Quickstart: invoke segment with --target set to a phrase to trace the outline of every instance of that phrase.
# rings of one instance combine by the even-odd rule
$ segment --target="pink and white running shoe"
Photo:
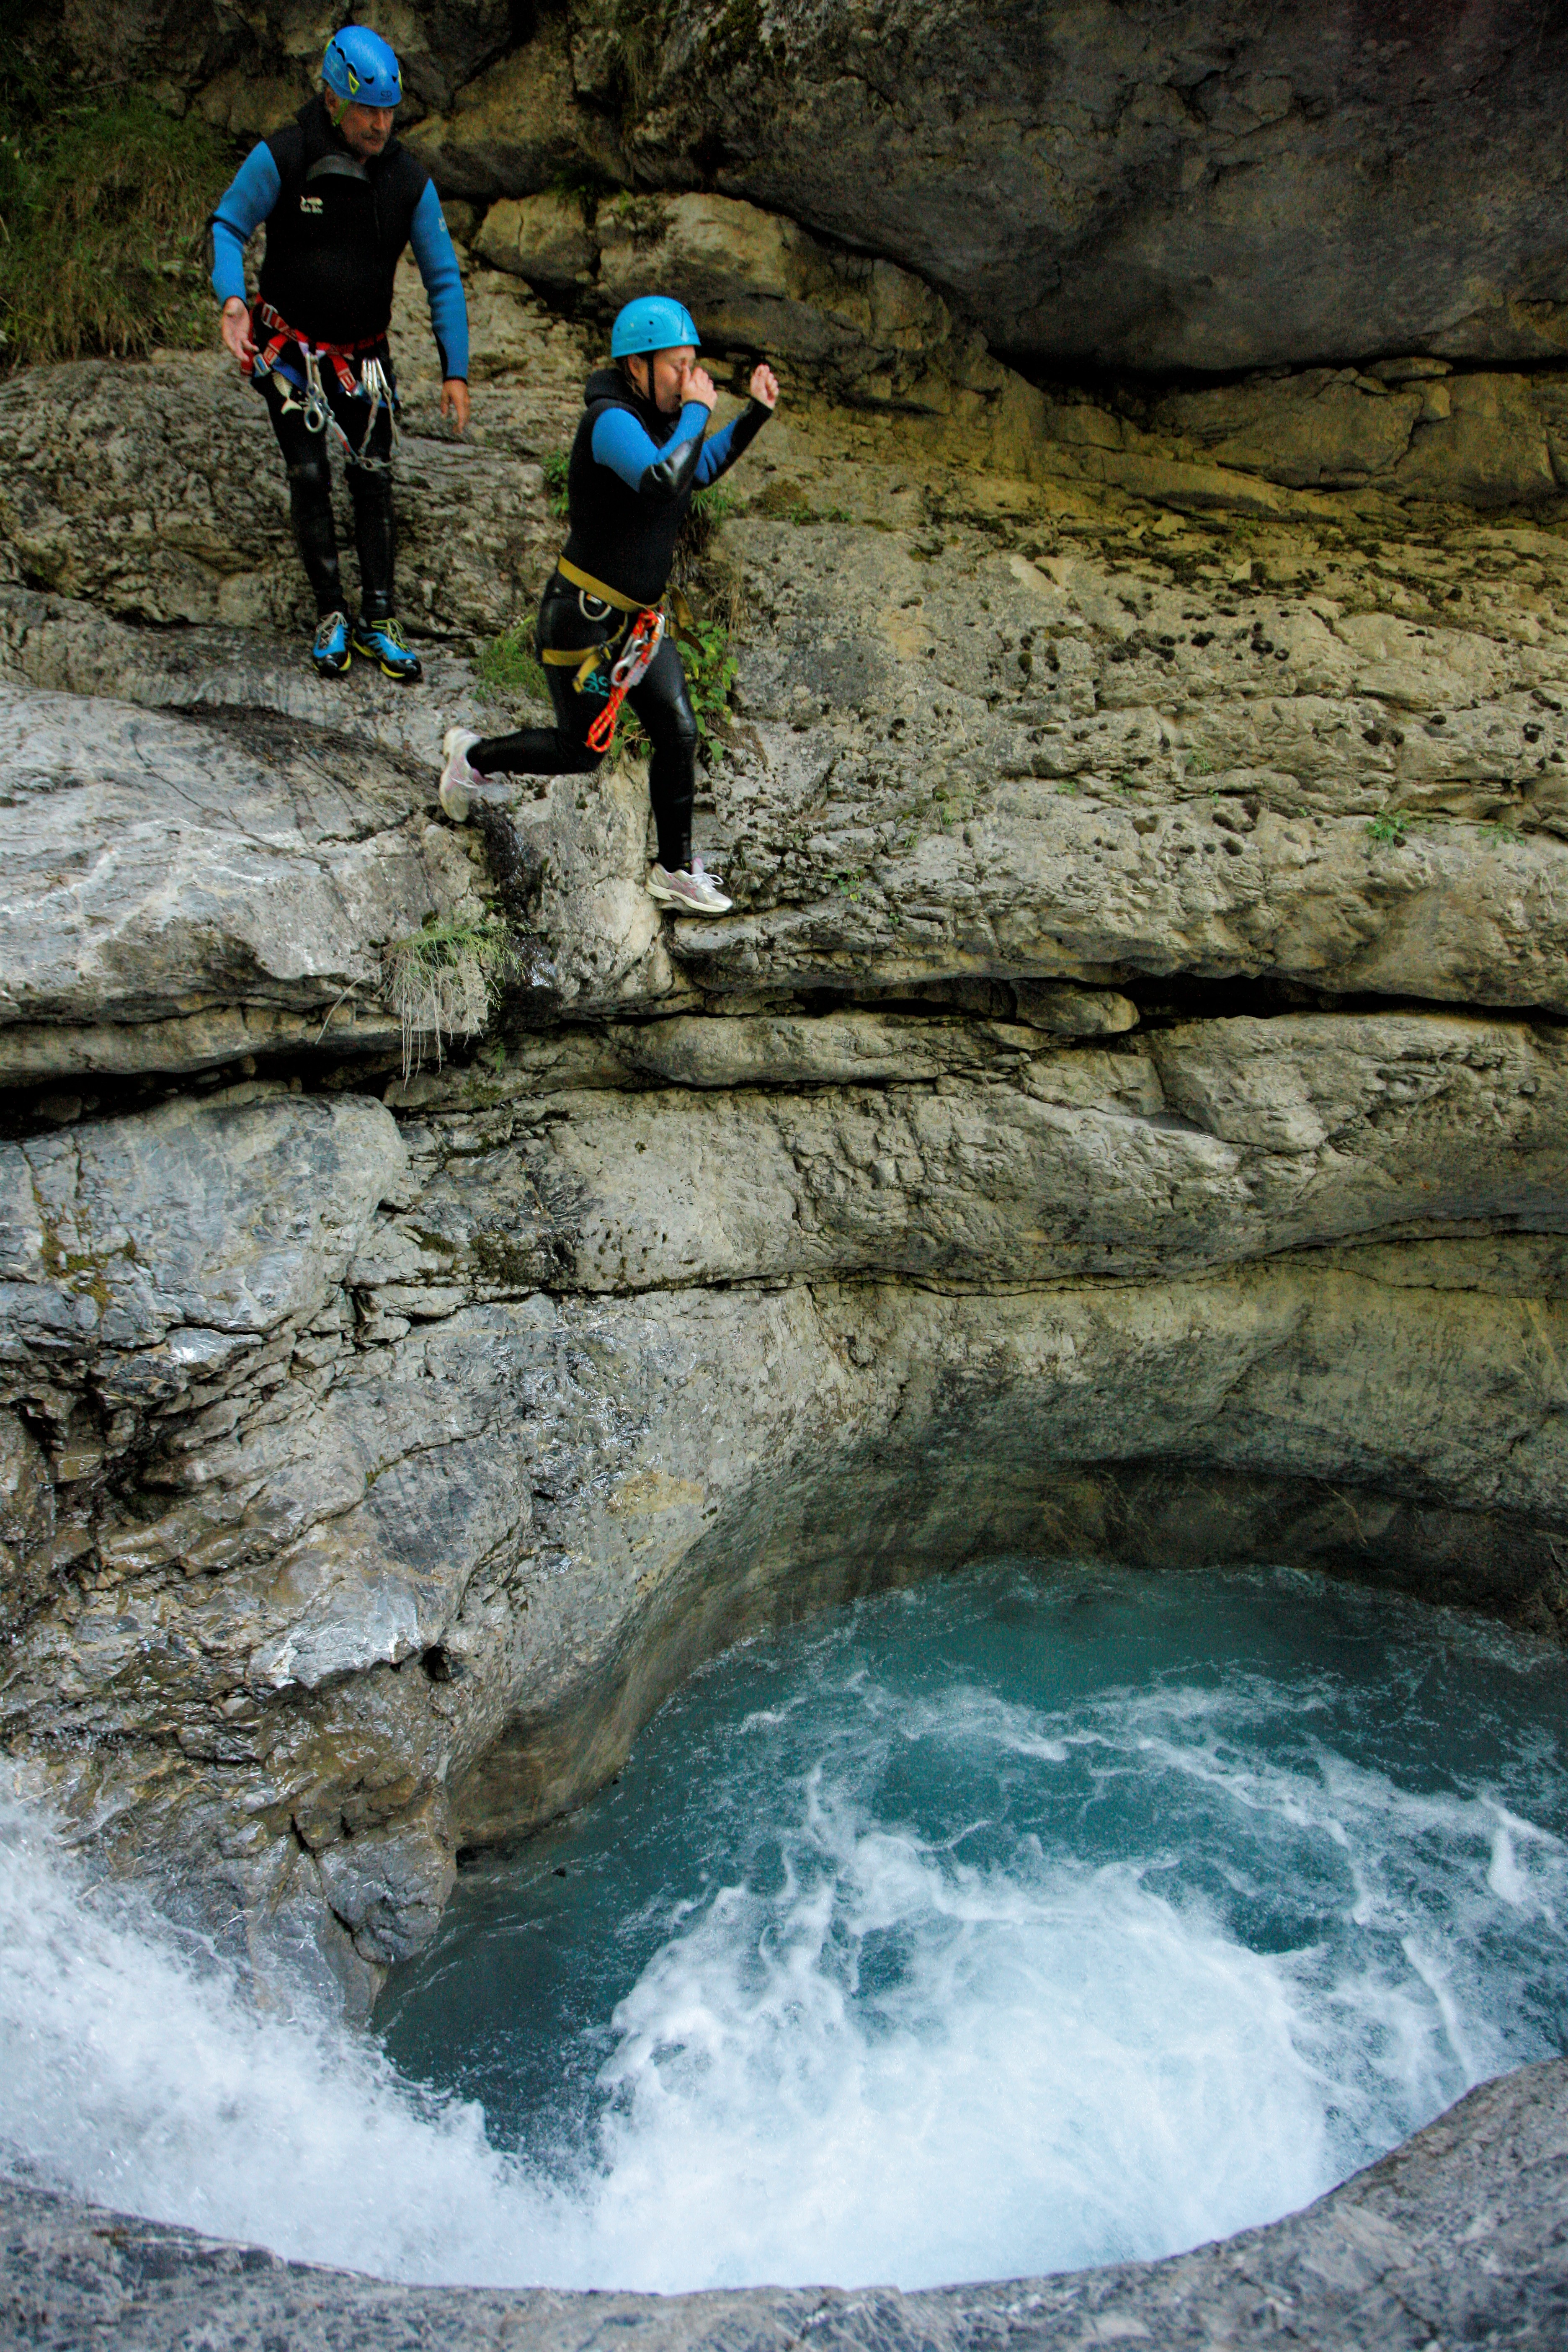
[[[439,786],[439,802],[445,814],[457,824],[468,821],[474,798],[484,794],[486,780],[469,765],[467,753],[480,738],[475,731],[455,727],[446,731],[442,744],[443,764]]]
[[[651,867],[647,886],[649,894],[658,905],[683,914],[711,916],[726,914],[733,910],[733,902],[718,888],[713,878],[705,873],[700,857],[693,857],[690,871],[678,868],[670,872],[656,862]]]

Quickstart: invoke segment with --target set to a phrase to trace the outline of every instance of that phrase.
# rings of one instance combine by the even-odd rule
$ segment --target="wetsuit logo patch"
[[[323,215],[323,200],[318,196],[303,195],[300,198],[299,206],[300,214],[318,217]]]

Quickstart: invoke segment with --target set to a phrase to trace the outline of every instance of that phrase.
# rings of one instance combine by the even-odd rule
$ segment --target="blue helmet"
[[[700,337],[688,310],[678,301],[664,296],[641,296],[624,306],[618,313],[612,328],[611,356],[615,358],[643,354],[682,345],[700,348]]]
[[[321,70],[325,85],[340,99],[378,109],[397,107],[404,96],[398,58],[388,44],[370,28],[351,23],[335,34],[327,46]]]

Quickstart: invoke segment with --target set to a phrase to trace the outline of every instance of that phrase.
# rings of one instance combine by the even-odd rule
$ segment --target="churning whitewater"
[[[677,2289],[763,2281],[903,2284],[1023,2273],[1170,2251],[1299,2207],[1490,2074],[1568,2046],[1568,1667],[1468,1622],[1291,1575],[1164,1577],[1011,1565],[870,1602],[721,1661],[649,1727],[617,1785],[558,1833],[465,1873],[437,1945],[388,1989],[379,2045],[309,2012],[259,2014],[213,1955],[121,1893],[86,1889],[47,1830],[14,1808],[0,1844],[6,1966],[0,1992],[0,2127],[28,2179],[293,2254],[414,2280]]]

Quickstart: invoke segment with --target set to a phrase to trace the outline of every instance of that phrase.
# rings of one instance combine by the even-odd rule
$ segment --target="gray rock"
[[[442,1234],[453,1253],[423,1280],[474,1279],[501,1235],[551,1286],[623,1294],[688,1283],[882,1273],[973,1281],[1152,1280],[1363,1234],[1511,1223],[1568,1231],[1568,1070],[1552,1033],[1426,1014],[1212,1021],[1163,1029],[1115,1053],[1054,1048],[1036,1031],[1000,1023],[920,1023],[845,1013],[813,1021],[680,1019],[642,1024],[621,1050],[632,1069],[684,1087],[628,1101],[602,1088],[533,1107],[531,1072],[505,1087],[512,1106],[435,1131],[440,1157],[407,1226]],[[357,1279],[396,1280],[381,1235]],[[400,1312],[418,1291],[397,1283]]]
[[[458,1842],[516,1835],[598,1787],[661,1697],[724,1643],[809,1607],[998,1548],[1183,1559],[1297,1559],[1561,1629],[1565,1177],[1561,1051],[1568,815],[1568,553],[1552,530],[1480,523],[1378,490],[1280,487],[1247,467],[1306,472],[1290,403],[1323,404],[1346,473],[1366,415],[1442,404],[1504,471],[1523,409],[1508,385],[1393,363],[1353,385],[1239,386],[1173,423],[974,373],[973,354],[901,410],[788,402],[732,483],[740,506],[686,573],[695,598],[737,623],[738,696],[697,820],[741,907],[725,924],[668,923],[646,896],[647,779],[637,761],[532,784],[467,832],[435,821],[434,761],[443,727],[480,714],[457,642],[406,698],[355,677],[334,692],[255,632],[180,613],[266,612],[292,560],[226,479],[190,481],[197,436],[250,466],[256,411],[205,361],[11,380],[10,564],[1,611],[11,811],[0,1071],[13,1085],[10,1328],[0,1486],[6,1736],[47,1796],[261,1976],[307,1961],[363,2014],[387,1964],[429,1937]],[[409,595],[454,640],[530,590],[557,538],[538,468],[574,418],[589,341],[492,269],[471,274],[482,446],[415,440],[469,481],[439,517],[410,471]],[[482,1057],[402,1072],[385,951],[428,919],[512,942]],[[712,283],[710,299],[813,310],[876,280],[748,213],[773,279]],[[121,1082],[268,1055],[302,1087],[148,1108]],[[398,295],[412,422],[429,425],[435,373],[407,285]],[[695,268],[717,200],[675,194],[647,215]],[[599,106],[616,45],[573,32],[574,106]],[[1393,475],[1433,445],[1436,417],[1412,428]]]
[[[472,866],[458,836],[426,819],[432,770],[396,764],[387,756],[255,714],[233,725],[150,714],[125,704],[0,688],[8,741],[6,804],[0,815],[11,892],[0,959],[0,1068],[14,1079],[72,1071],[190,1068],[277,1045],[342,1050],[390,1045],[402,1032],[382,1001],[384,943],[417,931],[427,918],[479,917]]]
[[[243,625],[293,636],[302,653],[314,613],[290,534],[283,467],[262,404],[225,357],[169,356],[145,368],[96,361],[36,373],[0,387],[0,530],[15,582],[97,602],[116,616],[142,623]],[[415,633],[465,638],[500,630],[544,571],[552,527],[543,509],[538,470],[447,439],[428,409],[412,405],[396,481],[403,575],[419,586],[403,598],[402,616]],[[349,593],[357,586],[347,499],[338,523]],[[411,320],[409,341],[429,336]]]
[[[416,106],[437,109],[411,134],[446,194],[467,198],[538,196],[564,173],[743,200],[921,278],[1001,350],[1150,373],[1349,362],[1426,352],[1506,365],[1564,355],[1568,291],[1559,252],[1555,135],[1562,34],[1524,0],[1496,0],[1409,38],[1368,39],[1360,11],[1295,1],[1263,16],[1237,5],[1048,6],[923,0],[773,0],[764,16],[724,0],[682,0],[653,24],[602,0],[542,14],[517,47],[510,12],[486,5],[405,8],[398,30]],[[191,27],[161,0],[118,0],[109,54],[233,131],[256,137],[294,109],[317,38],[205,11]],[[68,39],[100,73],[105,51],[68,16]]]
[[[634,39],[608,0],[579,0],[567,25],[548,17],[530,44],[471,84],[420,139],[442,182],[462,195],[526,197],[572,168],[676,190],[705,184],[920,275],[1003,350],[1135,370],[1227,370],[1429,352],[1498,363],[1563,356],[1568,287],[1552,256],[1552,142],[1559,58],[1522,0],[1446,24],[1431,42],[1367,47],[1356,12],[1294,5],[1261,20],[1238,8],[975,9],[970,0],[867,11],[854,0],[787,0],[756,20],[717,0],[689,0]]]

